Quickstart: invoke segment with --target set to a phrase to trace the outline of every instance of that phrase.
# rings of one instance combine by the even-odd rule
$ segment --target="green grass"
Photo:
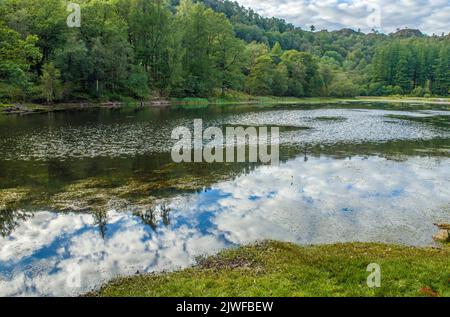
[[[450,105],[450,98],[421,98],[402,96],[380,97],[335,98],[327,97],[311,97],[307,98],[285,97],[261,96],[252,96],[241,92],[233,91],[228,91],[224,96],[217,93],[215,97],[205,98],[173,98],[169,100],[172,105],[190,108],[195,107],[206,107],[210,105],[228,105],[251,104],[265,104],[269,105],[284,104],[302,105],[329,104],[370,102],[389,103],[406,103],[427,104],[431,106],[435,104],[446,105]],[[89,109],[101,106],[101,104],[93,102],[86,102],[84,103],[69,103],[65,104],[56,103],[52,105],[44,105],[29,103],[20,103],[33,113],[37,111],[42,112],[70,109],[75,109],[81,104],[88,105]],[[140,102],[131,100],[127,100],[120,103],[123,108],[133,108],[140,107]],[[0,103],[0,109],[13,106],[15,104],[4,104]]]
[[[356,101],[359,99],[350,99],[328,98],[316,97],[306,98],[284,97],[258,96],[252,96],[244,94],[235,94],[231,95],[227,95],[223,97],[199,98],[175,98],[171,99],[171,103],[178,105],[192,105],[196,106],[201,105],[209,105],[216,104],[214,105],[243,104],[310,104],[331,103],[335,103]]]
[[[417,248],[376,244],[364,244],[358,243],[303,247],[292,244],[277,242],[266,242],[255,245],[225,251],[217,256],[201,260],[197,266],[181,271],[156,275],[146,275],[117,279],[104,286],[100,291],[89,295],[94,296],[131,296],[136,297],[185,296],[189,297],[208,296],[216,297],[225,296],[260,296],[264,297],[279,296],[287,297],[300,296],[450,296],[450,249],[447,245],[440,248]],[[366,269],[371,262],[381,265],[381,288],[369,288],[366,281],[369,274]]]
[[[450,98],[442,98],[434,97],[428,98],[422,97],[400,96],[385,96],[383,97],[359,97],[355,98],[355,100],[371,102],[390,102],[413,103],[428,104],[439,103],[446,104],[450,104]]]
[[[302,104],[323,104],[327,103],[331,104],[344,103],[373,102],[388,103],[406,103],[429,104],[450,104],[450,98],[423,98],[402,96],[382,97],[367,97],[345,98],[317,97],[300,98],[292,97],[252,96],[241,93],[232,93],[223,97],[201,98],[175,98],[171,99],[171,102],[176,105],[195,106],[217,105],[238,104],[293,104],[297,105]]]
[[[42,109],[42,105],[37,104],[33,103],[25,103],[19,102],[17,103],[12,103],[8,104],[0,103],[0,108],[8,108],[12,107],[13,108],[20,104],[21,106],[30,110],[40,110]]]

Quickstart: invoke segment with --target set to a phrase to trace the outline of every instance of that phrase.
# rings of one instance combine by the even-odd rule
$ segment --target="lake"
[[[294,242],[302,245],[348,242],[380,242],[419,246],[433,245],[434,222],[450,222],[450,113],[447,106],[365,104],[346,105],[213,106],[193,108],[97,109],[16,116],[0,116],[0,296],[75,295],[89,291],[114,277],[140,273],[170,271],[193,265],[198,257],[217,253],[221,250],[266,239]],[[280,164],[275,166],[252,163],[173,163],[170,154],[173,143],[171,132],[176,126],[191,126],[196,118],[203,119],[204,126],[261,126],[280,127]]]

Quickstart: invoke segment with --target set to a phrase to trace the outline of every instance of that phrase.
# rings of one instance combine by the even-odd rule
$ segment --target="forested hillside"
[[[127,98],[143,100],[153,97],[200,97],[219,96],[234,90],[254,95],[266,95],[302,97],[311,96],[401,95],[428,96],[444,96],[449,94],[450,80],[450,34],[426,36],[415,30],[400,30],[394,34],[388,35],[376,33],[366,34],[348,29],[331,32],[300,29],[280,19],[263,17],[230,1],[212,0],[78,0],[81,6],[81,27],[69,28],[66,23],[68,15],[66,0],[2,0],[0,7],[0,101],[31,101],[44,102],[90,100],[122,100]]]

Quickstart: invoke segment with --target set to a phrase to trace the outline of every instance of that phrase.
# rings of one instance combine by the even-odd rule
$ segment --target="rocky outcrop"
[[[9,106],[3,108],[3,112],[7,114],[12,114],[23,113],[32,112],[32,110],[25,106],[20,104],[18,104]]]
[[[403,30],[399,30],[396,32],[391,34],[392,37],[399,38],[406,38],[419,37],[423,37],[424,35],[420,30],[414,29],[401,29]]]
[[[450,224],[434,224],[440,229],[438,233],[436,233],[433,237],[434,240],[438,242],[450,242]]]

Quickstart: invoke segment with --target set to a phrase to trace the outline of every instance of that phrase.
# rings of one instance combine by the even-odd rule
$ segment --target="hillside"
[[[450,42],[448,36],[425,36],[418,30],[401,30],[390,35],[375,32],[368,34],[349,29],[334,31],[323,30],[315,32],[304,30],[277,18],[263,17],[253,11],[228,0],[154,0],[81,0],[82,23],[80,28],[68,28],[66,2],[62,0],[4,0],[0,6],[0,40],[3,48],[0,52],[0,101],[5,103],[22,101],[45,102],[89,100],[93,101],[142,100],[158,97],[199,97],[226,96],[228,92],[242,92],[250,95],[290,97],[336,97],[406,95],[417,97],[448,96],[450,83]]]

